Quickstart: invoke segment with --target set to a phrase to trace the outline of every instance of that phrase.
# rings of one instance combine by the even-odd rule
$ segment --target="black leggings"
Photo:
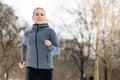
[[[53,69],[37,69],[29,67],[27,67],[26,72],[26,80],[52,80],[53,73]]]

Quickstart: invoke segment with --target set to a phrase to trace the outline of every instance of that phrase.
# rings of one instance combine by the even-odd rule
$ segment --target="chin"
[[[37,24],[41,24],[45,22],[43,22],[34,22]]]

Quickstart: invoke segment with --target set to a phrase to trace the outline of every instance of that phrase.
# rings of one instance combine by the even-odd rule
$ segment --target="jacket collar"
[[[33,27],[31,28],[36,29],[41,29],[46,27],[50,27],[48,25],[48,23],[45,23],[41,24],[33,24]]]

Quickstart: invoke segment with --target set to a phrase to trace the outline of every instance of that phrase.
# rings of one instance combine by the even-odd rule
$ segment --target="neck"
[[[33,22],[36,24],[41,24],[48,23],[46,21],[43,21],[39,22]]]

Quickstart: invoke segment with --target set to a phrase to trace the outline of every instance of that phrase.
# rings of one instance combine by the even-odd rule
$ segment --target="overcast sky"
[[[46,13],[46,17],[54,24],[54,23],[57,24],[57,28],[56,26],[57,29],[58,25],[61,25],[62,24],[62,20],[61,22],[60,18],[55,18],[58,17],[61,15],[63,20],[66,20],[63,18],[67,18],[68,15],[68,18],[70,18],[69,15],[65,14],[60,8],[56,7],[59,6],[62,1],[62,5],[63,4],[67,2],[65,2],[66,0],[63,1],[64,0],[59,0],[59,2],[56,2],[56,0],[0,0],[4,3],[7,4],[12,7],[15,11],[15,13],[19,18],[24,20],[28,22],[30,25],[33,24],[32,17],[33,10],[37,7],[41,7],[45,9]],[[66,36],[64,32],[62,33],[65,37],[69,35],[66,34]],[[67,21],[71,20],[69,19],[67,19]],[[59,31],[56,32],[59,33]]]
[[[23,19],[28,20],[26,21],[31,23],[32,21],[32,14],[33,10],[37,7],[41,7],[45,9],[47,18],[51,20],[55,20],[54,19],[57,21],[55,22],[60,22],[60,20],[56,18],[55,19],[56,15],[58,16],[56,17],[62,16],[62,19],[65,20],[64,18],[67,18],[67,21],[70,20],[70,15],[69,15],[65,13],[64,13],[62,9],[56,7],[58,6],[62,4],[62,5],[65,4],[64,6],[70,5],[68,6],[71,7],[76,7],[76,6],[75,2],[77,1],[71,0],[0,0],[4,3],[7,4],[12,7],[14,8],[16,15]],[[80,1],[82,2],[81,5],[84,4],[83,1],[85,2],[85,0]],[[119,1],[120,1],[120,0],[116,0]],[[87,4],[86,7],[88,6]]]
[[[53,15],[54,9],[54,5],[53,7],[54,1],[55,0],[2,0],[3,3],[7,4],[12,7],[14,8],[16,15],[20,17],[21,18],[22,18],[28,21],[28,22],[32,22],[32,13],[34,9],[34,8],[39,7],[40,7],[44,8],[46,12],[46,16],[49,18],[51,18],[52,13]]]
[[[58,24],[56,25],[60,25],[62,24],[62,20],[59,20],[61,19],[57,17],[60,17],[64,20],[70,22],[71,19],[72,21],[72,16],[71,16],[66,13],[61,9],[60,10],[60,6],[58,9],[58,6],[62,4],[62,5],[65,4],[64,6],[66,7],[66,5],[69,5],[69,8],[72,7],[76,8],[76,4],[75,2],[77,1],[71,0],[1,0],[2,2],[9,5],[10,6],[14,8],[12,9],[14,9],[17,16],[20,16],[18,17],[25,20],[30,24],[32,24],[32,16],[33,10],[37,7],[41,7],[45,9],[46,13],[46,17],[54,23]],[[84,0],[82,1],[81,5],[85,4],[83,2],[84,1],[86,0]],[[89,6],[87,5],[85,6],[89,8]],[[120,0],[116,0],[119,1],[120,1]],[[55,2],[58,1],[60,2]],[[74,2],[69,2],[72,1]]]

